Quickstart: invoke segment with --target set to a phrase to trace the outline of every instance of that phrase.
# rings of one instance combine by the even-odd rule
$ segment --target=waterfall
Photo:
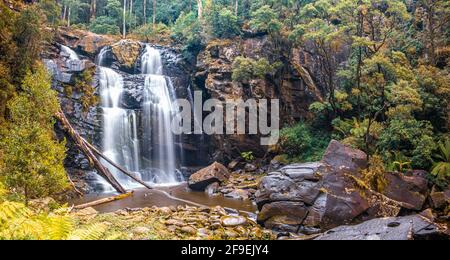
[[[104,67],[108,47],[103,48],[96,59],[99,66],[99,78],[101,102],[103,113],[103,136],[102,151],[109,159],[122,166],[149,184],[164,185],[174,185],[183,179],[177,168],[178,161],[175,146],[175,137],[171,130],[171,122],[174,110],[174,89],[170,78],[163,75],[162,59],[159,51],[147,45],[141,57],[142,78],[145,77],[143,93],[142,110],[136,110],[124,109],[121,103],[126,90],[123,77],[117,72],[112,69]],[[121,173],[106,162],[103,162],[126,189],[133,189],[141,186]],[[106,183],[101,182],[104,187],[110,187]]]
[[[79,57],[74,50],[73,50],[66,46],[62,45],[61,46],[61,56],[63,56],[67,57],[66,63],[66,67],[71,71],[78,72],[76,71],[81,71],[85,69],[85,65],[83,61],[81,61]]]
[[[108,51],[108,47],[103,47],[105,48],[102,48],[97,58],[96,63],[99,66],[104,66],[105,57]]]
[[[132,110],[127,110],[120,107],[120,102],[124,87],[123,77],[121,75],[109,68],[99,67],[100,75],[100,86],[101,104],[103,112],[103,152],[108,158],[132,172],[138,173],[140,169],[139,138],[137,134],[137,119],[136,112]],[[125,188],[130,189],[138,186],[131,179],[125,176],[116,169],[105,162],[105,164]]]
[[[63,53],[68,55],[70,61],[71,60],[80,60],[78,55],[77,55],[75,51],[74,51],[68,47],[63,45],[61,45],[61,50]]]
[[[141,72],[146,75],[144,90],[143,116],[144,118],[144,131],[152,131],[144,136],[151,140],[146,140],[151,156],[151,167],[158,170],[154,177],[156,183],[177,183],[179,180],[179,174],[176,168],[177,162],[174,138],[171,128],[171,121],[174,110],[173,101],[174,103],[174,90],[170,78],[163,76],[163,68],[161,56],[158,50],[147,45],[141,59]]]
[[[148,45],[147,45],[143,54],[141,58],[141,68],[142,74],[146,74],[161,75],[163,74],[163,69],[161,56],[158,50]]]

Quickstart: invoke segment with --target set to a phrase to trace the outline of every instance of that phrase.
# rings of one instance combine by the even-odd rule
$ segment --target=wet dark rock
[[[385,195],[389,198],[397,201],[402,203],[404,208],[418,211],[422,209],[427,198],[428,194],[428,182],[426,178],[416,174],[406,175],[402,173],[397,173],[389,172],[385,174],[385,176],[388,185],[384,188],[383,193]]]
[[[449,239],[448,235],[444,233],[446,229],[418,215],[414,215],[414,216],[374,219],[355,226],[342,226],[328,231],[315,240],[424,240]]]
[[[218,193],[220,186],[221,185],[217,182],[211,184],[206,187],[205,192],[209,195],[213,195],[217,193]]]
[[[232,191],[226,194],[225,193],[225,197],[237,200],[248,200],[250,195],[248,191],[240,189],[236,189]]]
[[[290,216],[298,219],[300,225],[308,213],[308,209],[303,202],[299,202],[279,201],[281,202],[276,202],[264,205],[257,218],[258,222],[263,223],[269,219],[278,216]]]
[[[234,160],[228,164],[228,168],[231,170],[235,170],[241,162],[241,160],[240,159],[236,159]]]
[[[257,169],[258,168],[254,165],[249,163],[247,163],[244,168],[245,171],[248,172],[255,172]]]
[[[450,202],[450,189],[448,189],[442,192],[437,191],[436,187],[434,187],[431,192],[429,197],[430,199],[431,204],[434,209],[442,209],[446,207]]]

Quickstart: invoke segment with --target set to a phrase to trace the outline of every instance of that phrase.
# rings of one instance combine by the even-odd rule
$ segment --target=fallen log
[[[151,190],[153,190],[153,187],[152,187],[140,179],[136,177],[136,176],[125,169],[119,165],[114,162],[110,159],[104,155],[95,147],[91,144],[85,140],[83,138],[83,140],[88,147],[96,154],[114,167],[120,171],[124,174],[138,183]]]
[[[67,133],[81,150],[87,158],[92,166],[96,169],[98,174],[102,177],[109,183],[110,183],[115,190],[120,193],[124,194],[127,192],[121,185],[114,177],[108,169],[104,166],[102,164],[91,150],[84,139],[77,133],[68,120],[63,112],[60,109],[55,116],[60,122],[64,129]]]
[[[81,210],[86,208],[93,207],[104,204],[120,200],[130,197],[133,193],[134,192],[130,192],[130,193],[121,194],[117,196],[105,198],[91,202],[73,207],[73,209],[77,210]]]

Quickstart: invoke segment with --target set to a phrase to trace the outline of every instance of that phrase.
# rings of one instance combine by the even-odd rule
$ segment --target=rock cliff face
[[[89,57],[89,58],[94,59],[101,49],[106,46],[109,46],[118,41],[121,38],[111,36],[99,35],[88,31],[59,28],[56,34],[55,41],[60,44],[71,47],[73,49],[77,52]]]
[[[288,59],[278,56],[273,52],[276,48],[267,36],[253,36],[249,38],[220,41],[214,41],[209,44],[206,49],[199,54],[197,61],[197,68],[194,80],[197,86],[205,91],[209,97],[221,100],[234,99],[280,99],[280,122],[285,125],[310,117],[308,110],[311,103],[322,99],[321,93],[309,71],[303,64],[305,55],[301,56],[298,50],[294,51],[295,55],[288,55],[293,58]],[[247,86],[232,81],[232,65],[237,56],[242,56],[254,59],[266,58],[271,62],[281,61],[285,66],[273,77],[251,80]],[[216,160],[226,161],[239,156],[239,152],[253,151],[257,155],[262,156],[268,148],[260,146],[258,136],[242,136],[236,135],[234,136],[214,136],[213,139],[217,152],[213,155]]]

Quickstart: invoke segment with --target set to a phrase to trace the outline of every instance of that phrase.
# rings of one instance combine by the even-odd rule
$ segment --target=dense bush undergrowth
[[[290,161],[295,162],[303,162],[320,161],[322,157],[324,152],[328,145],[331,139],[328,133],[315,129],[308,125],[304,123],[299,123],[294,126],[282,129],[280,133],[280,144],[281,152],[287,155]]]

